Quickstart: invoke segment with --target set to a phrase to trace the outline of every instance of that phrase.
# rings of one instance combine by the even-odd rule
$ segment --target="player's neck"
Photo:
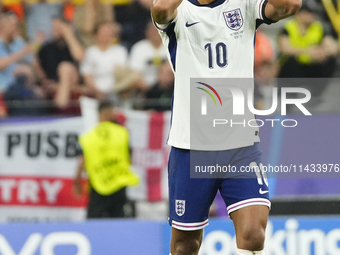
[[[197,0],[200,4],[205,5],[209,4],[215,1],[216,0]]]

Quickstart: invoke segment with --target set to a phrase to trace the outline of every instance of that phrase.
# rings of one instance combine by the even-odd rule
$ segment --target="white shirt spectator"
[[[154,85],[157,81],[158,67],[161,65],[162,61],[167,59],[167,54],[165,48],[161,43],[160,47],[156,48],[152,45],[150,41],[145,39],[138,42],[132,47],[129,60],[129,68],[139,71],[142,75],[145,82],[150,86]]]
[[[101,51],[97,46],[93,46],[89,47],[86,51],[85,58],[81,65],[80,70],[82,75],[92,75],[95,85],[97,89],[104,93],[112,92],[115,84],[115,81],[113,73],[116,67],[125,65],[127,60],[127,50],[123,46],[119,45],[114,45],[109,47],[106,51]]]

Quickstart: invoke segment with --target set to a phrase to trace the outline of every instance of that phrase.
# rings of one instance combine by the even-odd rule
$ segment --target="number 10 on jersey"
[[[227,56],[227,46],[222,42],[220,42],[216,44],[214,48],[211,43],[207,43],[204,47],[208,54],[208,65],[210,69],[213,69],[214,67],[213,59],[213,55],[216,55],[216,63],[218,67],[223,68],[227,66],[228,65]]]

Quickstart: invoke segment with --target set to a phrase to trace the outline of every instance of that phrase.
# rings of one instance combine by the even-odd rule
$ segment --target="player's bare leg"
[[[245,255],[256,254],[255,251],[262,251],[264,248],[265,235],[265,231],[268,219],[269,209],[267,206],[257,205],[245,207],[231,213],[231,217],[234,223],[236,234],[237,247],[239,248],[237,255]],[[257,253],[261,255],[265,253]]]
[[[170,249],[171,251],[171,255],[197,255],[202,242],[203,234],[203,229],[199,230],[189,231],[184,231],[173,228],[172,228]]]

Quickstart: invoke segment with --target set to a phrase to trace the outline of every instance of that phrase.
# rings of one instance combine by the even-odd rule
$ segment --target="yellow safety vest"
[[[294,20],[290,20],[292,21],[287,22],[285,26],[285,27],[288,32],[290,42],[293,47],[301,49],[305,49],[311,46],[315,45],[319,45],[322,41],[324,34],[324,32],[323,27],[321,23],[317,21],[313,23],[309,26],[305,35],[302,35],[300,31],[297,22]],[[296,57],[296,58],[299,63],[304,64],[309,64],[312,62],[312,58],[307,54],[302,54]]]
[[[93,129],[78,138],[82,148],[85,161],[85,168],[87,171],[91,185],[100,195],[109,195],[119,190],[124,187],[137,185],[139,181],[139,177],[130,170],[129,143],[129,138],[127,129],[119,125],[109,122],[102,122]]]

